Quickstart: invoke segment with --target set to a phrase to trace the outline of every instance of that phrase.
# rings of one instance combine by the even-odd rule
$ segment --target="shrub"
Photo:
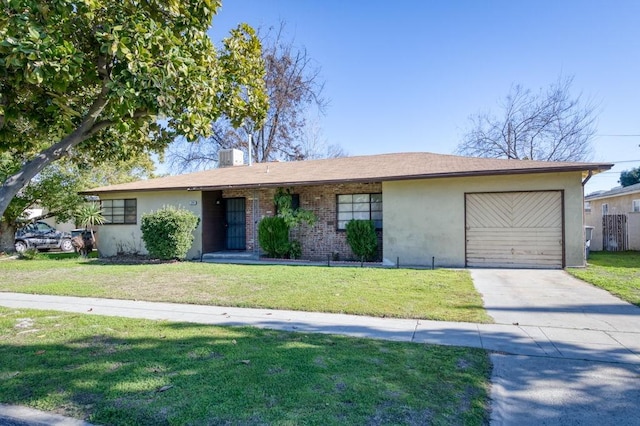
[[[286,190],[282,188],[278,188],[274,196],[274,203],[276,206],[277,214],[276,216],[283,218],[289,229],[293,229],[299,226],[300,224],[305,223],[310,226],[313,226],[317,220],[316,215],[312,212],[298,207],[294,209],[293,206],[293,198],[290,190]]]
[[[142,215],[141,224],[142,238],[151,257],[157,258],[165,260],[172,259],[184,259],[193,242],[193,232],[199,223],[199,218],[193,213],[187,210],[170,206],[166,206],[161,209],[154,212]]]
[[[378,241],[373,222],[368,220],[350,220],[346,226],[346,240],[355,256],[362,261],[369,260],[374,260],[377,255]]]
[[[290,242],[289,251],[289,257],[292,259],[300,259],[302,255],[302,246],[300,242],[295,240]]]
[[[18,253],[18,258],[22,260],[40,260],[45,258],[37,249],[33,248],[30,248],[20,253]]]
[[[289,254],[291,247],[289,240],[289,228],[283,218],[275,216],[277,217],[266,217],[261,220],[259,224],[259,233],[258,238],[260,246],[270,257],[281,258]]]

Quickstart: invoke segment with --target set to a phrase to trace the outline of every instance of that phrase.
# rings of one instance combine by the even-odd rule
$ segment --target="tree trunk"
[[[5,221],[0,221],[0,252],[11,253],[15,251],[14,243],[15,241],[15,233],[16,229],[15,225],[9,223]]]
[[[98,118],[106,105],[108,101],[106,97],[107,90],[106,85],[100,94],[93,104],[81,123],[75,130],[57,143],[42,151],[34,158],[23,165],[21,169],[5,181],[0,188],[0,217],[3,216],[9,204],[18,192],[23,188],[39,173],[48,165],[69,154],[70,150],[84,140],[92,136],[98,131],[106,127],[109,123],[105,122],[99,123]]]

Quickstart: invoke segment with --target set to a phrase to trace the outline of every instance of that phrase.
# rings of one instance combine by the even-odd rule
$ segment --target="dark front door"
[[[222,195],[222,191],[202,191],[202,232],[203,253],[209,253],[226,250],[226,223],[225,206]]]
[[[245,198],[227,198],[225,201],[226,235],[225,239],[227,250],[246,250],[246,223]]]

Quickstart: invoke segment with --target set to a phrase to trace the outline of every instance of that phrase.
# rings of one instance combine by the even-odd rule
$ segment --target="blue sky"
[[[537,90],[552,83],[562,76],[574,76],[573,93],[598,105],[598,135],[595,139],[593,161],[620,162],[613,171],[593,177],[586,187],[586,193],[616,186],[620,171],[640,165],[640,1],[456,1],[398,0],[394,2],[371,0],[226,0],[214,20],[210,35],[216,43],[241,21],[256,27],[278,26],[280,21],[286,22],[288,35],[297,46],[304,47],[320,68],[325,85],[324,95],[331,102],[320,122],[323,134],[330,144],[340,144],[351,156],[413,150],[452,154],[469,124],[468,117],[481,110],[497,110],[498,101],[506,95],[513,83]]]

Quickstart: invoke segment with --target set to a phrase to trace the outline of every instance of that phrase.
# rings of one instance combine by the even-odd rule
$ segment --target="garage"
[[[532,191],[523,192],[465,193],[465,229],[466,245],[465,249],[466,265],[470,267],[562,268],[564,264],[563,217],[563,191]]]

